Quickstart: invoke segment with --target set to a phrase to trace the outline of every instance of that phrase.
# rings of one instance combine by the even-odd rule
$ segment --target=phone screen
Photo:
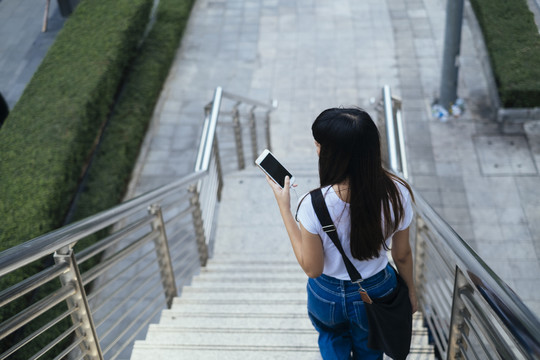
[[[271,155],[273,154],[269,154],[260,162],[260,166],[265,169],[265,170],[283,189],[284,185],[285,176],[289,176],[289,178],[292,178],[292,175],[280,164],[276,158]]]

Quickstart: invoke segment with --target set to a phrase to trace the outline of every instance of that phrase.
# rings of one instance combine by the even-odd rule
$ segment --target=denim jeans
[[[314,327],[319,333],[318,341],[321,354],[324,360],[343,360],[347,359],[378,360],[383,358],[383,352],[368,348],[367,344],[368,334],[368,322],[364,304],[361,299],[358,285],[349,281],[337,279],[323,274],[317,278],[308,280],[307,288],[308,298],[308,313]],[[363,280],[361,284],[371,298],[379,298],[391,292],[396,286],[396,274],[391,266],[387,265],[385,269],[369,278]]]

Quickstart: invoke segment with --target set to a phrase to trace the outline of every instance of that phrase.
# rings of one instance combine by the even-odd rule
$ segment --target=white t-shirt
[[[381,247],[379,258],[361,261],[353,258],[350,248],[350,225],[349,204],[340,199],[331,186],[322,187],[322,192],[331,217],[337,230],[339,239],[348,258],[360,273],[363,278],[367,278],[377,273],[385,268],[388,262],[385,249]],[[297,212],[297,219],[307,231],[313,234],[318,234],[322,239],[324,254],[324,274],[341,280],[350,280],[349,276],[340,253],[333,243],[329,236],[322,230],[322,227],[313,208],[310,193],[303,200]],[[399,226],[397,232],[408,228],[413,218],[413,211],[411,201],[411,195],[405,186],[398,182],[395,182],[401,194],[401,199],[404,210],[403,218]],[[386,241],[387,245],[390,245],[391,236]],[[389,208],[392,209],[391,203]]]

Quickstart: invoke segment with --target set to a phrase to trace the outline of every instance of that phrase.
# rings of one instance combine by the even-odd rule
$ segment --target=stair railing
[[[415,279],[419,297],[420,306],[436,347],[442,358],[453,359],[540,359],[540,321],[518,297],[507,284],[502,281],[477,254],[428,204],[421,195],[413,189],[416,201],[415,206],[416,217],[411,235],[415,261]],[[408,178],[402,117],[401,100],[391,96],[390,87],[384,86],[382,93],[382,104],[379,108],[378,125],[384,127],[387,159],[388,168],[396,174],[406,179]]]
[[[48,358],[93,359],[116,359],[164,308],[170,306],[179,289],[199,267],[205,265],[213,237],[220,194],[223,181],[216,135],[223,99],[230,99],[236,102],[236,109],[242,104],[250,107],[248,123],[252,129],[259,120],[254,113],[256,108],[265,110],[262,127],[269,129],[269,114],[276,106],[275,102],[268,104],[227,93],[218,87],[210,104],[206,109],[201,141],[194,172],[173,182],[109,209],[31,240],[0,253],[0,360],[20,355],[23,348],[37,349],[35,355],[24,355],[35,360],[43,355]],[[95,237],[91,245],[85,243],[89,237]],[[45,337],[49,338],[36,346],[36,341]],[[270,141],[268,130],[264,140]],[[35,262],[42,264],[36,271]],[[239,158],[243,150],[237,149]],[[252,144],[253,152],[259,150]]]

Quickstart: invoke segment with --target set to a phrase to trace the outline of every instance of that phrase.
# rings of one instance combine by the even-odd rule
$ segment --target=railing
[[[540,323],[536,317],[516,295],[485,263],[476,253],[428,204],[418,192],[414,192],[416,216],[415,229],[411,237],[415,254],[415,277],[420,305],[436,346],[443,359],[540,359]],[[407,164],[404,149],[404,138],[401,114],[401,101],[391,96],[389,87],[384,86],[382,106],[379,110],[379,123],[385,127],[388,159],[388,169],[407,179]]]
[[[95,215],[29,241],[0,253],[0,279],[4,285],[9,282],[9,275],[19,276],[24,273],[24,280],[8,286],[0,292],[0,313],[2,317],[0,325],[0,359],[22,358],[21,349],[35,348],[35,354],[26,358],[115,359],[122,353],[165,306],[170,306],[180,287],[200,265],[204,266],[209,255],[222,183],[221,163],[216,134],[223,99],[230,99],[236,102],[233,111],[237,117],[237,127],[241,126],[239,109],[240,103],[249,106],[249,128],[254,129],[258,120],[255,114],[256,107],[267,111],[263,120],[264,128],[269,129],[269,113],[277,104],[267,104],[226,93],[217,87],[213,100],[207,108],[195,171],[183,178]],[[36,273],[28,274],[26,266],[37,261],[49,264]],[[90,236],[99,237],[92,245],[79,250],[76,245]],[[250,130],[254,135],[251,148],[257,153],[257,131]],[[238,158],[244,158],[241,142],[236,143]],[[270,136],[267,129],[265,138],[269,147]],[[36,342],[48,336],[47,341]]]

